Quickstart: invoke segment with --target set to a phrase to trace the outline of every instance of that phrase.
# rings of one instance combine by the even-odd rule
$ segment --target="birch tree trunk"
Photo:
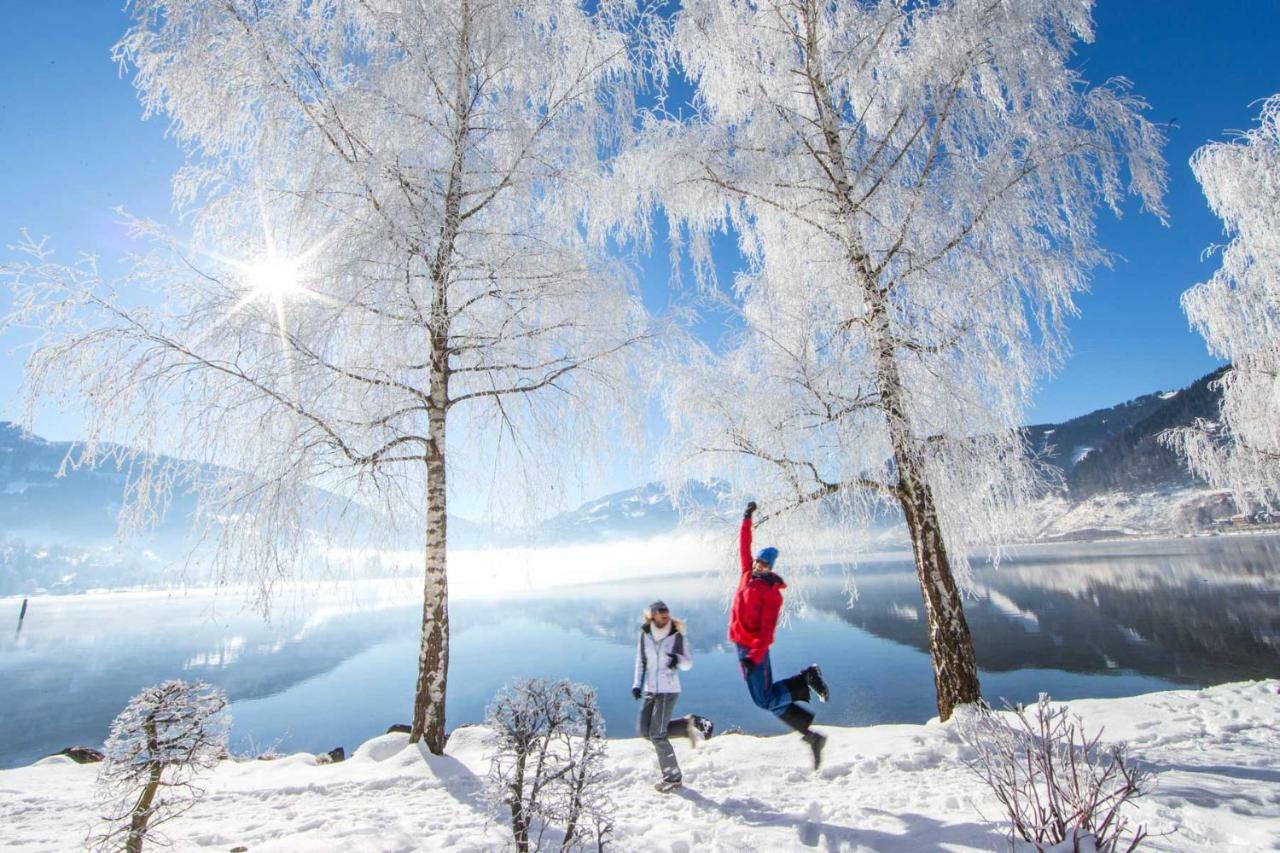
[[[410,742],[425,741],[432,754],[442,754],[445,746],[445,706],[448,670],[448,644],[449,640],[447,554],[447,517],[445,443],[446,418],[444,410],[433,407],[429,415],[431,439],[427,454],[426,517],[424,560],[424,583],[421,640]]]
[[[948,720],[957,705],[978,702],[981,698],[975,651],[952,570],[931,485],[920,456],[919,439],[912,435],[884,294],[872,284],[866,284],[871,321],[870,326],[876,354],[876,382],[882,410],[886,418],[898,476],[897,495],[911,538],[916,567],[925,607],[938,710],[941,720]]]
[[[941,720],[948,720],[957,705],[978,702],[981,698],[975,651],[956,582],[953,576],[931,488],[914,468],[915,462],[908,459],[901,483],[901,504],[911,538],[919,582],[925,606],[938,709]],[[903,456],[895,455],[901,465]]]

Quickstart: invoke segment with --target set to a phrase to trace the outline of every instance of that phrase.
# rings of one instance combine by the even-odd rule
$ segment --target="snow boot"
[[[817,696],[821,702],[827,702],[829,699],[829,691],[828,686],[823,677],[818,664],[814,664],[804,670],[803,674],[807,685]]]
[[[714,730],[714,725],[711,720],[691,713],[686,718],[687,734],[694,748],[700,747],[712,734]]]
[[[669,780],[665,779],[655,784],[655,790],[661,793],[667,793],[682,787],[682,780]]]
[[[813,755],[814,767],[815,771],[821,768],[823,750],[827,739],[824,735],[813,731],[803,733],[802,737],[810,747]]]

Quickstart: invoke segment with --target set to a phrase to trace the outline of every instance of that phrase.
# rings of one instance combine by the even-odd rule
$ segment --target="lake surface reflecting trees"
[[[320,588],[264,621],[226,596],[127,593],[33,599],[20,634],[0,638],[0,768],[23,764],[72,744],[100,745],[112,718],[141,687],[170,678],[201,678],[224,687],[232,701],[232,746],[236,751],[349,749],[409,716],[417,648],[416,589],[410,582]],[[1042,691],[1062,699],[1127,695],[1156,690],[1280,676],[1280,536],[1227,537],[1023,547],[995,568],[977,570],[967,608],[988,701],[1031,701]],[[478,722],[497,688],[515,676],[565,677],[596,685],[612,736],[631,736],[636,708],[630,695],[631,665],[642,607],[659,596],[687,621],[695,662],[676,713],[696,712],[712,717],[720,729],[781,732],[777,721],[749,703],[724,633],[730,577],[711,574],[611,581],[454,603],[449,726]],[[818,661],[832,684],[832,703],[818,708],[820,724],[858,725],[924,721],[936,714],[919,589],[908,559],[829,567],[789,579],[788,620],[778,633],[773,660],[779,672]],[[0,624],[15,626],[21,599],[0,601]]]

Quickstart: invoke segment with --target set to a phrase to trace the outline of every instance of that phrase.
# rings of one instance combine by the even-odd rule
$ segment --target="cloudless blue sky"
[[[1212,274],[1217,258],[1201,259],[1205,247],[1222,239],[1221,225],[1208,210],[1186,162],[1202,143],[1254,125],[1259,99],[1280,91],[1280,0],[1101,0],[1096,10],[1097,40],[1083,47],[1077,60],[1090,82],[1125,75],[1152,105],[1151,119],[1172,122],[1166,154],[1169,163],[1168,228],[1130,203],[1122,220],[1100,213],[1100,235],[1104,246],[1119,256],[1115,268],[1097,272],[1091,293],[1080,300],[1082,316],[1071,323],[1072,359],[1039,393],[1029,421],[1059,420],[1154,390],[1182,386],[1215,367],[1200,338],[1188,328],[1178,302],[1181,291]],[[169,178],[182,159],[159,118],[144,122],[131,85],[110,60],[110,47],[129,23],[116,0],[45,0],[39,3],[7,3],[0,16],[4,23],[0,107],[0,244],[12,244],[22,226],[54,237],[63,252],[92,251],[110,262],[128,246],[111,210],[121,204],[134,213],[161,218],[170,217]],[[670,302],[665,246],[658,246],[642,271],[647,302],[656,308]],[[0,419],[14,416],[9,401],[18,383],[20,366],[6,353],[0,369]],[[73,418],[51,414],[38,424],[51,437],[74,438],[77,426]],[[724,269],[736,265],[732,244],[726,240],[719,253]],[[700,330],[715,335],[721,318],[708,316]]]

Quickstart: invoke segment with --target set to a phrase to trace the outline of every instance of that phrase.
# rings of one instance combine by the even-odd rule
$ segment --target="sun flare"
[[[269,257],[247,267],[245,281],[252,292],[270,297],[277,300],[296,294],[301,290],[300,276],[296,264],[286,259]]]

